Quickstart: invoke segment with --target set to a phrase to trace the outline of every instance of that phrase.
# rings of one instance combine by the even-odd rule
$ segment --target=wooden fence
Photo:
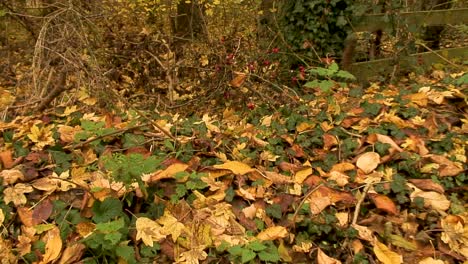
[[[372,60],[370,61],[353,63],[348,70],[361,80],[366,80],[370,77],[393,72],[397,69],[410,69],[415,66],[430,65],[436,63],[450,61],[455,58],[460,58],[462,62],[468,60],[468,45],[463,47],[439,49],[432,51],[412,54],[407,56],[402,56]],[[468,8],[461,8],[457,9],[407,12],[396,14],[395,17],[400,25],[409,25],[420,28],[424,26],[449,24],[453,25],[468,24]],[[357,32],[369,31],[374,32],[378,30],[387,31],[391,29],[396,21],[390,22],[388,18],[389,14],[373,14],[358,18],[354,24],[354,30]]]

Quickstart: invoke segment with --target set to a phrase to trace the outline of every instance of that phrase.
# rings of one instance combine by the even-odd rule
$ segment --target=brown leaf
[[[337,136],[335,136],[331,134],[326,133],[323,136],[322,135],[324,144],[323,149],[325,150],[329,150],[334,146],[338,145],[338,141],[336,137]]]
[[[394,215],[398,214],[398,210],[394,202],[388,197],[387,196],[375,193],[368,193],[369,196],[377,208],[386,212]]]
[[[88,222],[81,222],[76,225],[76,230],[79,235],[83,238],[85,238],[89,235],[94,231],[96,225],[94,223]]]
[[[63,252],[59,262],[57,263],[60,264],[65,264],[74,263],[78,262],[81,258],[86,248],[84,244],[79,243],[75,243],[68,246],[67,246]]]
[[[435,191],[442,194],[445,192],[444,187],[437,183],[436,183],[431,179],[409,179],[408,181],[412,183],[417,187],[423,190],[428,191]]]
[[[456,176],[460,174],[463,170],[462,165],[458,166],[459,163],[456,163],[451,161],[445,157],[440,155],[436,155],[432,154],[434,155],[428,155],[430,159],[440,165],[439,172],[439,176],[444,177],[452,176]]]
[[[41,223],[47,220],[52,213],[53,209],[53,205],[51,201],[49,199],[45,199],[35,207],[33,211],[32,216],[33,225],[36,225]]]
[[[33,222],[33,216],[32,218],[33,213],[32,211],[25,207],[18,207],[17,210],[20,221],[22,222],[24,226],[31,227],[34,225]]]
[[[241,87],[245,80],[247,76],[247,74],[240,72],[233,72],[235,73],[235,77],[230,81],[230,85],[233,87],[237,88]]]

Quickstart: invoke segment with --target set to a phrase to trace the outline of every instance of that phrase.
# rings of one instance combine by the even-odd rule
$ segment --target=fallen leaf
[[[75,263],[82,259],[81,258],[86,248],[84,244],[75,242],[77,243],[72,243],[71,245],[67,246],[63,252],[59,262],[57,263],[60,264],[64,264]]]
[[[240,72],[234,72],[235,76],[230,82],[230,84],[232,87],[237,88],[241,87],[245,80],[247,76],[247,74]]]
[[[274,227],[270,227],[262,231],[257,235],[257,239],[264,241],[272,241],[281,238],[285,238],[288,234],[288,232],[286,228],[282,226],[272,226]]]
[[[244,175],[254,170],[248,165],[244,163],[237,161],[229,161],[223,164],[215,165],[212,167],[219,169],[224,169],[229,170],[233,173],[237,175]]]
[[[419,261],[418,264],[444,264],[446,263],[442,260],[437,260],[431,257],[426,257],[428,258],[425,258]]]
[[[165,169],[165,170],[154,173],[149,177],[148,183],[152,183],[163,179],[169,179],[174,178],[177,173],[183,172],[189,167],[187,164],[179,163],[174,163]]]
[[[377,240],[375,240],[373,250],[377,258],[384,264],[398,264],[403,263],[403,257],[395,252],[391,251],[387,246],[381,243]]]
[[[436,183],[431,179],[408,179],[409,182],[413,184],[417,187],[425,191],[435,191],[439,193],[443,194],[445,191],[443,186],[437,183]]]
[[[456,176],[463,172],[463,167],[460,163],[451,161],[445,157],[444,156],[431,154],[432,155],[428,155],[428,156],[432,161],[437,163],[440,165],[439,170],[439,176],[443,177]]]
[[[159,232],[163,235],[171,235],[173,240],[173,242],[175,242],[182,232],[182,231],[186,229],[184,225],[178,221],[178,219],[173,216],[169,211],[165,210],[164,215],[157,219],[157,224],[158,222],[162,226]]]
[[[360,169],[365,173],[368,174],[374,170],[375,169],[376,169],[380,162],[380,156],[378,153],[374,152],[367,152],[363,154],[357,159],[356,166]]]
[[[4,196],[3,198],[6,205],[7,204],[11,202],[16,206],[18,206],[26,204],[27,200],[26,196],[23,194],[33,192],[33,188],[30,186],[22,183],[18,183],[14,187],[10,187],[6,188],[3,192]]]
[[[45,222],[53,212],[53,206],[52,202],[48,199],[46,199],[41,202],[35,207],[34,208],[32,214],[32,221],[33,225],[39,224]]]
[[[3,168],[8,169],[12,168],[14,163],[13,158],[12,152],[9,150],[5,151],[0,152],[0,161],[3,165]]]
[[[410,197],[412,201],[417,197],[424,198],[424,203],[425,207],[429,207],[438,211],[445,211],[450,208],[450,206],[451,202],[447,199],[445,195],[435,192],[431,191],[427,192],[421,190],[414,185],[410,183],[406,183],[408,184],[406,185],[413,189],[413,191],[410,195]]]
[[[3,170],[0,172],[0,176],[3,180],[2,179],[3,186],[15,184],[18,180],[23,180],[25,179],[24,175],[20,170],[14,169],[11,169],[7,170]]]
[[[317,264],[341,264],[341,261],[338,260],[330,257],[325,254],[320,248],[318,248],[317,255]]]
[[[45,252],[42,259],[39,263],[43,264],[52,262],[56,260],[59,256],[62,250],[62,241],[60,235],[60,231],[58,227],[55,227],[47,232],[44,236],[43,239],[45,243]]]
[[[307,167],[303,169],[298,171],[294,174],[294,182],[299,184],[303,183],[306,178],[310,175],[312,174],[312,169],[311,167]]]
[[[368,193],[369,196],[377,208],[381,210],[390,214],[394,215],[398,214],[398,210],[393,200],[388,197],[387,196],[375,193]]]
[[[161,227],[157,222],[145,217],[141,217],[136,219],[136,229],[137,231],[136,240],[140,240],[141,239],[145,245],[152,247],[154,242],[155,241],[159,241],[165,238],[166,236],[162,234],[161,233]]]

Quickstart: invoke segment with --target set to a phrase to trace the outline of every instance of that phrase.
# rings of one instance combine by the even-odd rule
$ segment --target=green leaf
[[[105,234],[104,237],[104,239],[107,241],[103,243],[114,245],[115,245],[119,243],[122,237],[122,234],[117,232],[112,232],[114,233]]]
[[[93,218],[92,218],[95,223],[100,223],[109,221],[118,216],[122,213],[123,207],[122,209],[122,204],[118,199],[114,198],[107,198],[102,202],[96,201],[93,206],[92,210],[94,214]]]
[[[117,231],[125,226],[125,223],[122,217],[117,220],[106,223],[98,223],[96,226],[96,230],[106,233],[112,232],[116,232]]]
[[[254,241],[247,245],[249,246],[246,246],[254,251],[258,252],[259,251],[265,250],[268,247],[266,246],[259,241]]]
[[[129,133],[125,133],[123,136],[123,148],[128,148],[132,147],[139,146],[143,145],[145,141],[145,137],[142,135],[137,135]]]
[[[273,246],[269,248],[269,250],[259,252],[258,255],[260,259],[260,260],[268,262],[277,262],[281,259],[280,258],[277,248],[276,250],[276,247]]]
[[[256,257],[256,253],[253,251],[248,249],[244,249],[242,252],[241,259],[242,263],[246,263],[252,260]]]
[[[116,255],[124,259],[129,263],[136,263],[135,254],[133,247],[126,245],[120,245],[116,247]]]
[[[240,256],[242,254],[243,248],[241,246],[237,245],[235,246],[234,246],[228,249],[228,252],[232,255],[236,256]]]
[[[273,204],[267,207],[266,206],[266,211],[267,215],[271,216],[272,217],[277,219],[281,219],[282,218],[282,214],[280,205],[276,204]]]

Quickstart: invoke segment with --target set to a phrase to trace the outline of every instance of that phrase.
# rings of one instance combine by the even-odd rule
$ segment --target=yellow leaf
[[[373,250],[377,258],[384,264],[398,264],[403,263],[403,259],[402,256],[392,251],[385,245],[381,243],[377,240],[375,240],[374,243],[375,244]]]
[[[236,161],[229,161],[223,164],[215,165],[212,167],[219,169],[225,169],[229,170],[235,174],[238,175],[244,175],[255,170],[250,167],[250,166],[244,163]]]
[[[160,231],[162,235],[171,235],[174,242],[175,242],[185,228],[183,224],[178,221],[178,219],[173,216],[170,212],[166,210],[163,216],[158,219],[157,222],[162,225],[162,227]]]
[[[5,216],[3,211],[4,210],[0,209],[0,226],[3,225],[4,219],[5,221]]]
[[[18,206],[26,204],[27,200],[26,195],[25,197],[24,193],[29,193],[33,191],[33,189],[31,186],[21,183],[17,183],[14,187],[10,187],[6,188],[3,192],[4,196],[4,200],[5,204],[7,204],[11,202],[13,202],[15,206]]]
[[[45,248],[45,252],[42,261],[38,263],[44,264],[52,262],[56,260],[59,256],[62,250],[62,241],[60,235],[60,231],[58,227],[55,227],[47,232],[43,238],[44,242],[46,243]]]
[[[154,241],[159,241],[165,238],[166,236],[162,234],[161,233],[161,227],[157,222],[145,217],[141,217],[136,220],[136,227],[137,233],[136,238],[137,240],[141,239],[145,245],[152,247]]]
[[[357,163],[356,161],[356,166],[367,174],[373,171],[379,165],[380,161],[380,157],[378,153],[374,152],[366,152],[358,158]]]
[[[306,178],[312,174],[312,169],[311,167],[307,167],[307,168],[301,170],[295,173],[294,178],[294,182],[301,184]]]
[[[428,258],[425,258],[419,261],[418,264],[444,264],[446,263],[442,260],[437,260],[431,257],[426,257]]]
[[[15,183],[19,180],[24,180],[24,176],[22,172],[19,170],[15,169],[12,169],[8,170],[4,170],[0,172],[0,178],[4,179],[2,181],[3,185],[10,185]]]
[[[288,250],[284,245],[284,244],[283,240],[280,240],[280,245],[278,247],[278,252],[281,259],[286,262],[292,262],[292,258],[289,254]]]
[[[320,248],[318,248],[317,259],[317,264],[341,264],[341,261],[338,260],[330,257],[325,254]]]
[[[285,227],[281,226],[272,226],[274,227],[270,227],[264,230],[257,235],[257,239],[264,241],[270,240],[271,241],[275,240],[279,238],[285,238],[288,234],[288,232]]]

